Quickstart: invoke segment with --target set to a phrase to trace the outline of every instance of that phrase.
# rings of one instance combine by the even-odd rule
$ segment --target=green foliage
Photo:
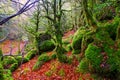
[[[50,58],[51,57],[47,56],[47,54],[41,54],[38,58],[38,60],[34,66],[33,66],[32,70],[37,70],[46,62],[50,60]]]
[[[38,61],[41,61],[46,62],[50,60],[50,57],[46,54],[42,54],[38,57]]]
[[[115,14],[114,10],[112,9],[116,9],[114,7],[113,1],[107,1],[101,4],[97,4],[94,6],[94,10],[93,11],[95,16],[97,20],[102,21],[100,20],[104,21],[102,20],[108,20],[114,18]]]
[[[15,57],[19,65],[20,63],[21,65],[22,57],[23,56],[18,56],[16,57]],[[25,63],[29,61],[28,58],[24,57],[23,59],[23,63]]]
[[[72,50],[72,54],[80,54],[80,51],[82,50]]]
[[[89,61],[90,59],[90,61],[92,65],[96,70],[100,70],[100,65],[102,61],[102,55],[100,54],[101,50],[102,49],[93,44],[89,44],[88,47],[85,52],[85,56]]]
[[[0,79],[3,80],[4,80],[3,74],[4,68],[3,70],[3,66],[0,60]]]
[[[10,56],[5,56],[3,60],[3,66],[7,66],[14,63],[17,63],[17,61],[14,57]]]
[[[43,41],[39,46],[40,46],[40,50],[43,52],[50,51],[54,49],[55,47],[54,43],[50,40],[45,40],[47,41]]]
[[[4,70],[4,75],[3,73],[4,80],[13,80],[11,71],[9,69],[7,70],[8,69]],[[1,77],[0,78],[2,80]]]
[[[52,59],[56,59],[57,57],[57,55],[55,53],[51,55],[50,57],[51,61]]]
[[[81,45],[83,36],[86,34],[86,30],[78,29],[76,33],[74,35],[72,43],[72,48],[76,50],[81,49]]]
[[[67,59],[67,63],[70,64],[72,64],[73,58],[73,56],[69,56]]]
[[[11,65],[9,69],[11,70],[11,72],[15,71],[18,67],[18,63],[14,63],[12,64]]]
[[[78,72],[88,72],[89,70],[89,61],[85,58],[83,59],[82,59],[78,66]]]
[[[32,70],[37,70],[45,63],[42,61],[37,61],[33,67]]]
[[[113,21],[111,22],[113,23],[109,23],[109,22],[105,24],[104,23],[104,27],[105,27],[107,32],[109,33],[111,38],[114,40],[116,39],[117,31],[118,26],[119,28],[119,23],[120,19],[117,17],[115,17]]]
[[[59,54],[61,55],[57,55],[59,61],[62,62],[67,63],[68,61],[67,62],[68,59],[66,55],[64,54]]]
[[[25,58],[28,58],[28,60],[32,59],[36,54],[36,50],[32,50],[28,52],[25,56]]]
[[[71,44],[68,44],[66,48],[67,51],[71,51],[72,49]]]

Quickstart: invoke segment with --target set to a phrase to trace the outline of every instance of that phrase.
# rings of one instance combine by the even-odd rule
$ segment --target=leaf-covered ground
[[[21,42],[13,40],[12,41],[8,40],[3,41],[5,42],[0,43],[0,47],[2,50],[4,54],[9,54],[9,53],[11,49],[12,46],[12,54],[16,54],[18,51],[20,47],[20,51],[23,47],[24,46],[24,42],[21,41]]]
[[[26,63],[21,65],[15,72],[14,70],[12,77],[13,75],[14,80],[94,80],[90,77],[92,76],[88,73],[89,74],[85,73],[87,74],[78,73],[76,70],[77,64],[78,66],[78,61],[75,59],[74,59],[72,64],[70,64],[60,63],[57,59],[53,60],[50,61],[45,63],[39,70],[33,71],[32,70],[33,65],[36,63],[38,56],[34,57],[33,59]],[[48,52],[48,55],[52,53],[51,51],[49,54]],[[71,54],[71,52],[68,52],[68,54]]]
[[[74,58],[72,64],[70,64],[60,63],[57,59],[49,61],[50,62],[47,62],[43,65],[42,66],[39,70],[33,71],[32,72],[32,68],[37,61],[38,56],[35,57],[28,62],[23,64],[16,70],[12,73],[12,75],[14,79],[15,80],[93,80],[90,74],[88,73],[84,74],[82,73],[78,73],[76,69],[76,67],[77,67],[79,63],[76,58]],[[7,40],[1,44],[0,45],[1,49],[2,47],[3,53],[8,54],[10,50],[11,42],[8,40]],[[12,45],[13,49],[12,53],[14,54],[17,53],[18,49],[19,42],[17,41],[12,41]],[[74,33],[73,29],[72,31],[70,31],[64,34],[63,40],[64,39],[65,39],[69,37],[69,36],[74,34]],[[20,48],[21,50],[24,45],[24,42],[20,42]],[[71,52],[67,52],[69,53],[65,53],[69,56],[71,55]],[[49,52],[46,54],[50,55],[54,52]],[[71,39],[70,42],[72,41]]]

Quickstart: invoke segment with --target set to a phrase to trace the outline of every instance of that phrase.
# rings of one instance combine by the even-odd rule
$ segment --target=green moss
[[[54,53],[53,53],[50,58],[51,59],[56,59],[57,57],[58,56]]]
[[[37,70],[45,63],[42,61],[37,61],[33,67],[32,70]]]
[[[71,44],[68,44],[66,48],[67,51],[71,51],[72,49]]]
[[[5,69],[7,70],[4,70],[4,75],[3,73],[4,80],[13,80],[11,71],[9,69]],[[1,78],[0,76],[0,80],[3,80]]]
[[[76,50],[81,49],[81,44],[83,36],[86,34],[86,30],[78,29],[73,38],[72,44],[72,48]]]
[[[57,55],[59,61],[62,62],[67,63],[68,61],[66,60],[68,60],[66,55],[64,54],[60,54],[62,55]]]
[[[36,50],[32,50],[28,52],[25,56],[25,58],[28,58],[28,60],[32,59],[36,54],[37,53]]]
[[[4,70],[1,62],[0,63],[0,79],[3,80],[4,80],[3,73]]]
[[[55,47],[54,43],[50,40],[45,40],[47,41],[43,41],[39,46],[41,51],[44,52],[53,50]]]
[[[67,63],[70,64],[72,64],[73,58],[73,56],[69,56],[67,59]]]
[[[11,70],[11,72],[15,71],[18,67],[18,63],[14,63],[12,64],[11,65],[9,69]]]
[[[88,47],[85,52],[85,56],[91,63],[93,67],[97,70],[101,69],[100,68],[100,65],[102,61],[102,55],[100,54],[101,50],[102,49],[93,44],[89,44]]]
[[[78,67],[78,72],[88,72],[89,70],[89,61],[85,58],[83,58],[79,64]]]
[[[80,54],[80,50],[74,50],[73,49],[72,54]]]
[[[5,66],[15,63],[17,63],[17,61],[14,57],[10,56],[5,56],[3,60],[3,66]]]
[[[22,57],[22,56],[17,56],[16,59],[19,65],[20,63],[21,65]],[[28,58],[24,57],[23,59],[23,63],[25,63],[29,61]]]
[[[41,54],[38,59],[38,61],[41,61],[46,62],[50,60],[50,57],[46,54]]]

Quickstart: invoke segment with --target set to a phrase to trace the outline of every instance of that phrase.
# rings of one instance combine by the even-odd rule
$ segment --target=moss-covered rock
[[[72,54],[80,54],[80,51],[82,50],[72,50]]]
[[[90,61],[92,65],[96,70],[100,70],[100,65],[102,61],[102,54],[100,54],[101,52],[101,48],[100,48],[93,44],[89,44],[88,47],[85,52],[85,56],[89,61],[90,59]]]
[[[38,57],[38,61],[41,61],[46,62],[50,60],[50,57],[46,54],[42,54]]]
[[[37,70],[46,62],[50,60],[50,57],[46,54],[41,54],[38,58],[38,60],[34,66],[33,66],[32,70]]]
[[[21,64],[22,58],[22,56],[18,56],[14,58],[17,60],[18,64]],[[24,56],[22,64],[23,63],[25,63],[29,61],[29,59],[25,57]]]
[[[15,71],[18,67],[18,63],[15,63],[11,64],[9,70],[10,68],[11,72]]]
[[[71,44],[68,44],[66,48],[67,51],[71,51],[72,49],[72,48]]]
[[[3,73],[4,73],[3,70],[4,70],[2,64],[0,60],[0,79],[3,80],[4,80]]]
[[[43,41],[39,46],[41,51],[44,52],[53,50],[55,47],[54,43],[50,40],[45,40],[47,41]]]
[[[16,63],[17,63],[17,61],[14,57],[10,56],[5,56],[3,60],[3,66],[7,66],[6,67],[11,64]]]
[[[76,50],[81,49],[81,45],[83,36],[86,34],[86,30],[78,29],[76,33],[74,35],[72,43],[72,48]]]
[[[78,67],[78,72],[89,72],[89,61],[85,58],[83,58],[79,64]]]
[[[56,59],[57,57],[57,56],[54,52],[50,57],[51,61],[52,59]]]
[[[25,60],[27,58],[29,60],[33,58],[37,53],[36,50],[33,50],[29,51],[25,56]]]

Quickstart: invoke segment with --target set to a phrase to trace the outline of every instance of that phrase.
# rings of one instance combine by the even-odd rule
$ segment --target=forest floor
[[[77,59],[75,57],[73,60],[72,64],[60,63],[57,59],[49,61],[42,65],[42,66],[39,70],[33,71],[32,72],[32,68],[37,61],[38,56],[35,57],[28,62],[23,64],[16,70],[12,73],[12,75],[14,79],[15,80],[93,80],[93,78],[92,78],[90,73],[84,73],[84,74],[79,72],[76,70],[79,63]],[[10,41],[6,41],[4,42],[1,44],[0,45],[1,48],[2,46],[2,50],[5,52],[3,53],[8,53],[10,50],[9,45],[10,47],[11,43]],[[13,48],[12,53],[15,54],[17,53],[18,48],[17,44],[18,46],[19,42],[15,41],[12,42]],[[70,31],[64,34],[64,35],[63,39],[68,38],[70,35],[74,35],[74,31],[72,31],[74,30]],[[20,42],[20,48],[21,50],[24,45],[24,42]],[[72,55],[71,52],[71,51],[65,54],[69,55],[68,56]],[[48,55],[50,55],[54,52],[47,52]],[[71,39],[70,43],[72,41]]]

